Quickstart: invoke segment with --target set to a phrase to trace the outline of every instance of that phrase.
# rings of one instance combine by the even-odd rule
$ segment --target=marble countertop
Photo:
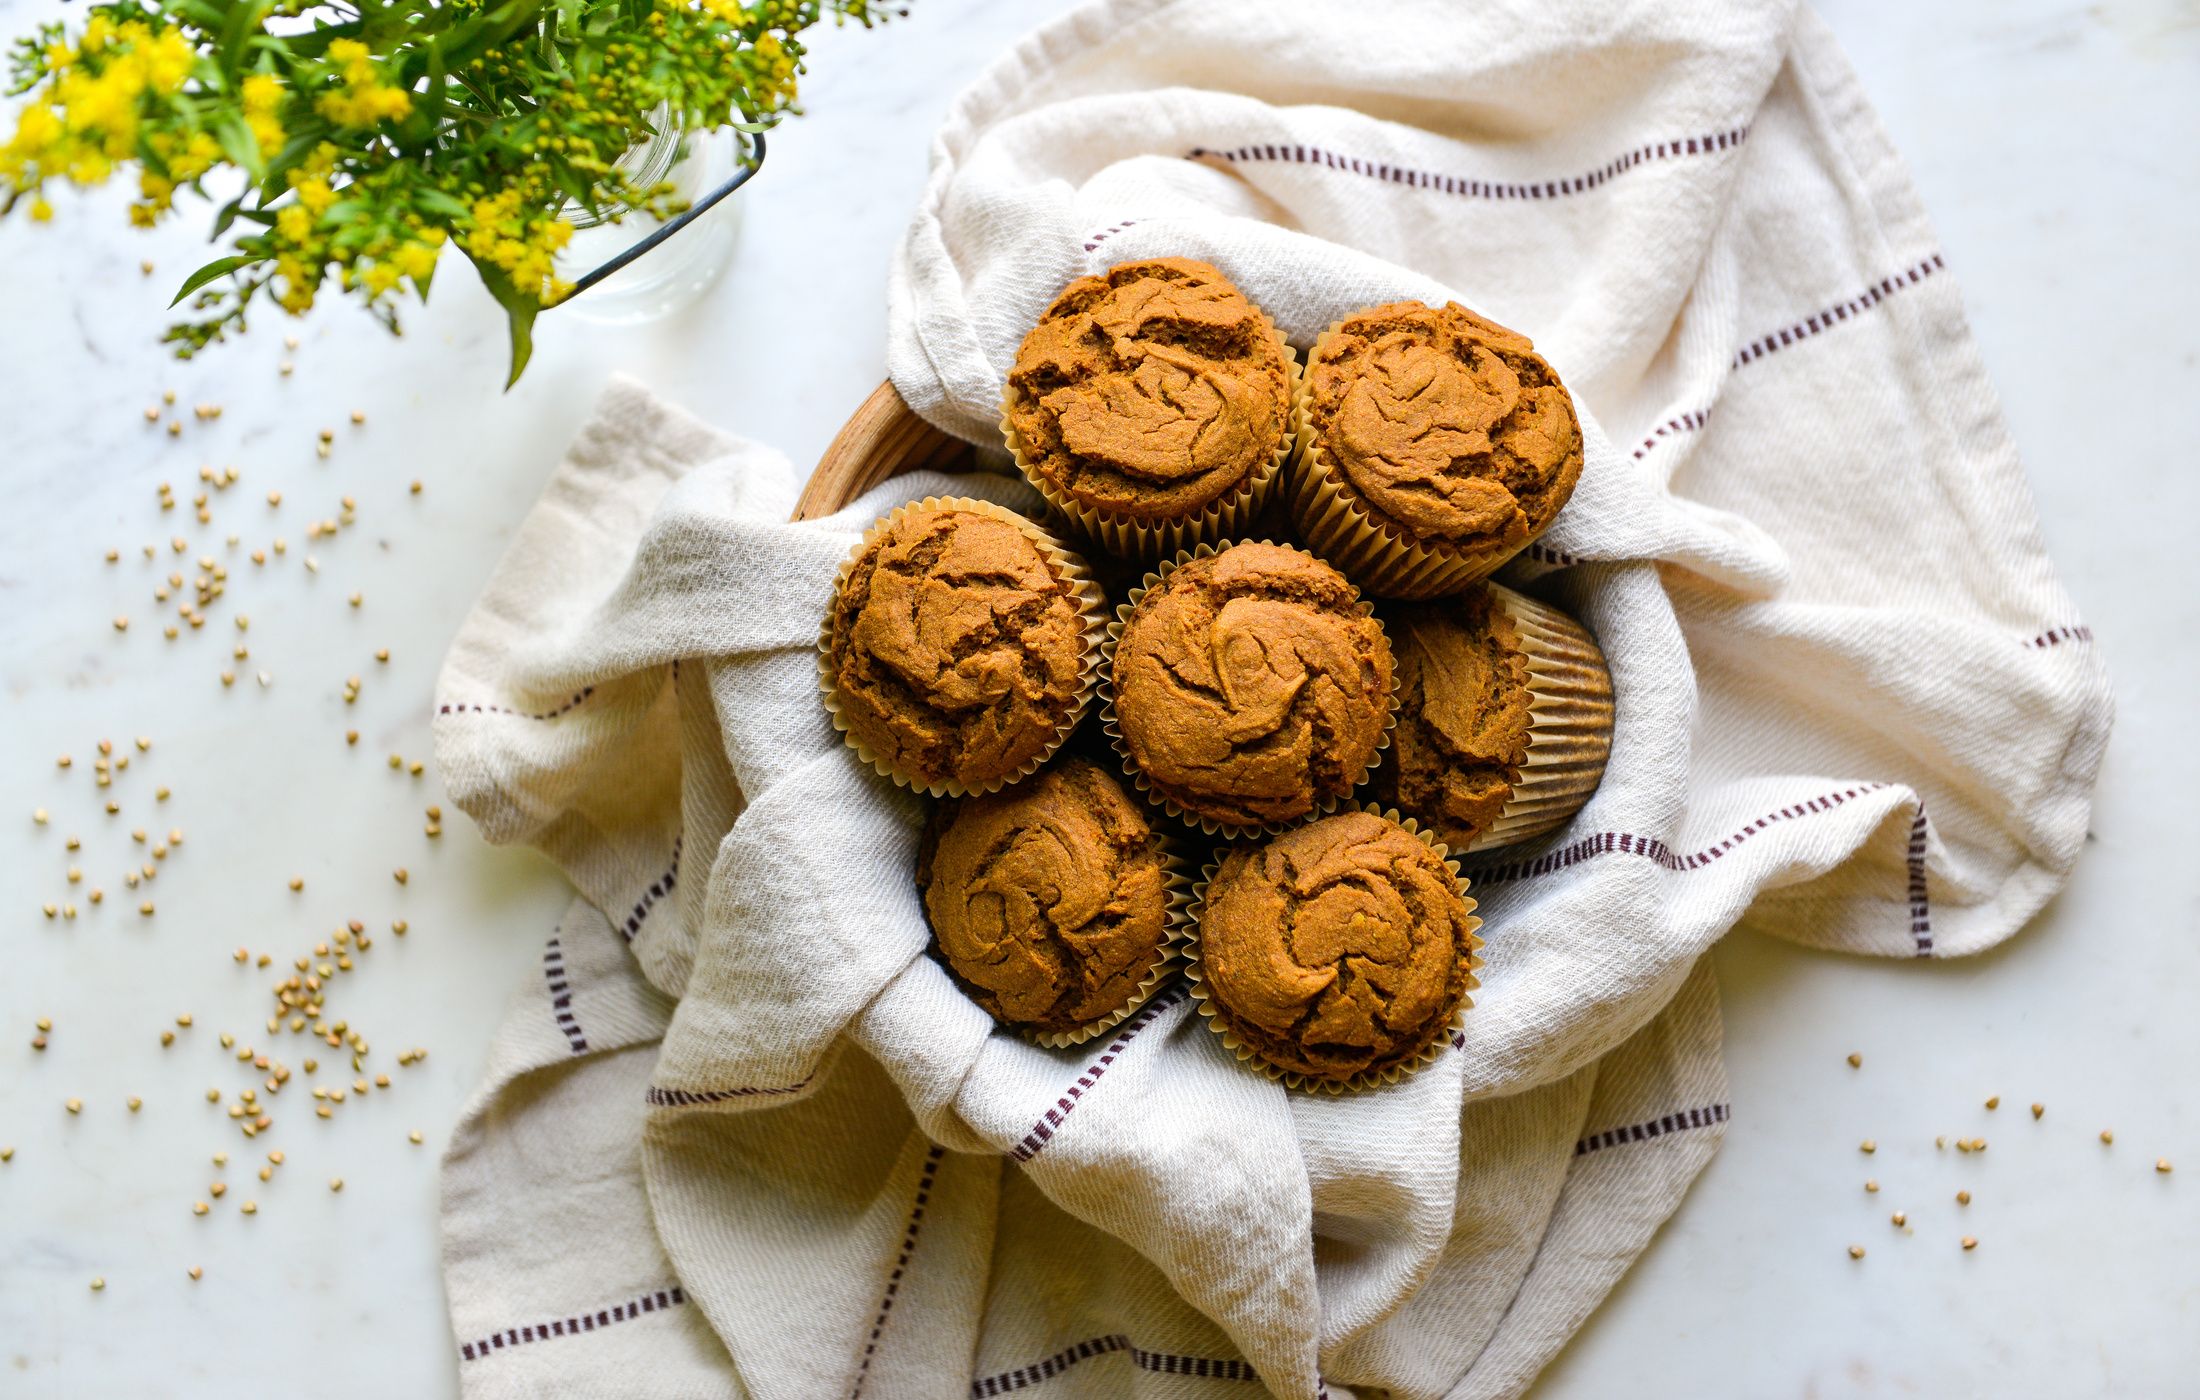
[[[705,417],[809,462],[881,375],[885,263],[921,184],[929,135],[952,94],[1044,8],[1005,0],[925,0],[889,35],[822,35],[803,117],[776,136],[729,274],[689,313],[637,329],[546,319],[526,380],[500,395],[503,328],[483,294],[455,271],[399,342],[340,307],[179,366],[155,344],[168,287],[203,256],[184,227],[146,236],[123,227],[117,197],[65,201],[56,227],[0,224],[0,396],[12,438],[0,462],[0,790],[0,940],[0,1275],[0,1395],[455,1395],[458,1380],[436,1263],[436,1156],[483,1063],[491,1027],[567,897],[545,861],[484,846],[455,811],[436,840],[423,834],[438,783],[388,762],[426,758],[429,691],[443,646],[606,376],[623,368]],[[2200,921],[2182,817],[2200,781],[2191,528],[2200,482],[2182,456],[2200,431],[2200,163],[2200,13],[2190,0],[1827,0],[1824,7],[1923,188],[2028,464],[2049,542],[2117,678],[2121,717],[2100,785],[2093,847],[2064,895],[2003,950],[1948,965],[1867,964],[1741,937],[1717,950],[1735,1114],[1724,1148],[1651,1250],[1539,1384],[1537,1395],[2190,1395],[2199,1312],[2200,1065]],[[355,918],[375,941],[329,997],[395,1081],[312,1119],[295,1093],[267,1138],[246,1143],[205,1091],[250,1083],[218,1036],[261,1050],[277,972]],[[230,591],[203,631],[164,642],[152,589],[205,552],[229,563]],[[59,0],[0,2],[7,33],[62,11]],[[193,521],[200,466],[241,472]],[[105,792],[92,779],[102,737],[131,762]],[[305,534],[350,496],[357,522],[330,539]],[[1989,1137],[1985,1156],[1934,1150],[1935,1135]],[[180,436],[145,422],[169,390]],[[256,567],[244,556],[281,534],[288,552]],[[254,1174],[272,1143],[287,1160],[264,1185]],[[150,861],[159,877],[126,890],[123,871]]]

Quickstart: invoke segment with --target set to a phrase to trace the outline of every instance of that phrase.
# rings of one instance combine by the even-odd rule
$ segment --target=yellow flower
[[[179,182],[186,182],[204,175],[223,156],[218,142],[208,132],[196,131],[189,135],[182,151],[168,158],[171,176]]]
[[[308,174],[301,170],[293,170],[288,177],[289,183],[296,194],[300,205],[304,206],[316,218],[336,202],[336,195],[325,177],[320,174]]]
[[[87,187],[103,183],[111,176],[113,168],[111,160],[99,151],[82,151],[75,154],[69,161],[66,168],[67,177],[77,185]]]
[[[273,155],[282,148],[285,132],[277,114],[283,95],[283,84],[272,75],[256,74],[246,78],[240,87],[240,100],[245,121],[264,155]]]
[[[51,221],[53,214],[53,207],[46,199],[40,197],[34,199],[30,206],[29,216],[34,221],[43,223]]]
[[[383,120],[397,120],[411,113],[411,97],[404,89],[380,82],[369,48],[355,39],[340,39],[330,42],[327,60],[342,69],[342,88],[322,93],[316,100],[316,111],[341,126],[372,126]]]
[[[555,275],[554,255],[569,243],[574,230],[564,219],[520,217],[522,193],[514,188],[474,203],[474,225],[463,237],[464,246],[474,257],[504,271],[517,288],[536,297],[545,306],[554,304],[570,292],[570,285]]]
[[[148,43],[141,42],[144,70],[149,83],[155,92],[165,95],[179,91],[188,77],[197,58],[189,42],[173,27],[165,29]]]
[[[16,134],[10,143],[11,147],[20,147],[30,150],[40,150],[50,145],[63,134],[63,124],[52,108],[40,103],[25,108],[20,115]]]
[[[262,73],[247,76],[239,87],[240,101],[244,111],[249,116],[271,115],[280,103],[283,91],[282,83],[274,76]]]
[[[433,272],[439,249],[425,242],[409,242],[396,249],[389,260],[401,274],[419,283]]]
[[[352,38],[338,38],[330,42],[326,51],[329,62],[342,66],[345,70],[345,81],[354,84],[372,80],[372,64],[371,51],[364,43]]]
[[[66,126],[73,133],[103,132],[122,127],[134,128],[136,91],[126,70],[118,66],[98,74],[83,70],[74,70],[64,76],[58,85],[57,96]]]
[[[277,294],[277,300],[284,309],[294,315],[302,314],[314,305],[317,277],[316,271],[294,256],[286,254],[277,258],[276,275],[284,285]]]

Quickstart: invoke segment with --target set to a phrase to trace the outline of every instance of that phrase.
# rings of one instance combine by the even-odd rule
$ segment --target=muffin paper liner
[[[1211,997],[1204,976],[1202,927],[1208,889],[1221,867],[1223,852],[1219,852],[1204,865],[1192,894],[1190,915],[1182,930],[1185,975],[1199,1015],[1239,1060],[1292,1090],[1339,1095],[1395,1084],[1435,1061],[1461,1031],[1464,1014],[1473,1004],[1471,993],[1481,985],[1474,971],[1484,964],[1478,953],[1484,944],[1478,933],[1483,921],[1474,913],[1478,903],[1468,894],[1469,883],[1452,860],[1448,848],[1411,818],[1373,804],[1361,804],[1357,809],[1392,822],[1416,837],[1451,869],[1468,916],[1468,948],[1464,991],[1445,1023],[1430,1035],[1427,1045],[1411,1059],[1375,1070],[1364,1071],[1342,1080],[1316,1078],[1272,1064],[1235,1034]]]
[[[1614,696],[1605,659],[1593,638],[1578,622],[1555,609],[1502,586],[1489,585],[1490,597],[1513,621],[1529,671],[1530,721],[1527,754],[1514,779],[1511,795],[1492,824],[1463,850],[1468,853],[1534,840],[1561,828],[1589,799],[1601,780],[1610,752],[1615,716]]]
[[[1377,596],[1405,600],[1429,599],[1454,594],[1496,571],[1543,532],[1536,532],[1509,546],[1490,544],[1465,549],[1447,542],[1415,540],[1394,524],[1370,512],[1319,443],[1312,422],[1312,368],[1323,346],[1345,323],[1333,322],[1310,350],[1293,405],[1293,429],[1298,446],[1297,463],[1288,493],[1291,516],[1307,546]]]
[[[897,508],[871,525],[836,573],[833,597],[819,628],[819,677],[824,703],[835,728],[866,763],[895,783],[937,797],[989,793],[1028,777],[1044,765],[1065,742],[1089,710],[1097,688],[1106,624],[1106,598],[1084,559],[1035,522],[1005,507],[980,499],[928,497]],[[943,509],[965,511],[1012,524],[1038,547],[1058,576],[1073,585],[1084,626],[1083,671],[1078,698],[1051,741],[1019,770],[974,789],[953,779],[931,784],[900,771],[861,742],[845,718],[837,692],[832,653],[838,598],[857,562],[911,511]]]
[[[1144,596],[1185,563],[1222,552],[1232,541],[1220,546],[1205,541],[1157,565],[1127,596],[1106,626],[1100,654],[1098,690],[1103,728],[1121,762],[1123,772],[1146,798],[1179,820],[1211,837],[1236,838],[1262,833],[1276,835],[1337,810],[1345,795],[1318,795],[1310,812],[1298,818],[1254,824],[1229,823],[1184,809],[1152,783],[1136,761],[1123,734],[1117,709],[1114,670],[1115,652],[1128,619]],[[1381,733],[1367,763],[1351,784],[1354,790],[1367,781],[1389,747],[1398,718],[1399,678],[1394,664],[1390,701]],[[1355,604],[1364,616],[1374,616],[1373,604],[1361,597]]]
[[[1104,1016],[1069,1031],[1042,1032],[1021,1027],[1008,1027],[1021,1037],[1043,1047],[1057,1049],[1081,1045],[1109,1031],[1141,1009],[1176,974],[1179,954],[1191,917],[1193,879],[1176,840],[1165,831],[1156,830],[1163,844],[1164,888],[1169,907],[1164,937],[1152,967],[1124,1004]]]
[[[1260,318],[1284,356],[1287,376],[1284,430],[1271,460],[1253,471],[1229,491],[1190,516],[1170,521],[1142,522],[1127,516],[1114,516],[1074,500],[1032,468],[1020,438],[1010,424],[1005,391],[999,428],[1022,477],[1040,493],[1052,510],[1068,521],[1081,535],[1125,559],[1149,563],[1204,542],[1217,543],[1234,538],[1253,523],[1274,492],[1296,447],[1294,406],[1302,392],[1297,355],[1263,312]]]

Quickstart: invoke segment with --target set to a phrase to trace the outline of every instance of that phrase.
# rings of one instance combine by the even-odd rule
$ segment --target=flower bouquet
[[[804,51],[799,35],[826,15],[869,25],[877,18],[866,0],[290,0],[116,0],[91,6],[80,25],[46,24],[12,46],[10,95],[31,95],[0,151],[0,215],[23,207],[34,221],[51,219],[50,184],[93,186],[134,167],[139,188],[130,219],[148,227],[172,215],[178,193],[189,189],[213,205],[212,236],[226,251],[188,276],[174,298],[189,314],[165,333],[182,358],[243,328],[256,298],[301,315],[333,281],[395,332],[404,296],[426,297],[446,244],[469,259],[510,320],[510,383],[528,363],[534,318],[573,290],[554,267],[579,211],[594,220],[634,212],[667,219],[684,207],[673,185],[636,183],[620,162],[641,141],[729,127],[759,133],[793,108]]]

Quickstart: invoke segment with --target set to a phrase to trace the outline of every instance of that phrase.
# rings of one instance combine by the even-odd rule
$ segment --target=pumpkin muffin
[[[1382,628],[1344,576],[1303,550],[1264,542],[1247,542],[1183,557],[1119,613],[1119,629],[1104,672],[1118,745],[1128,767],[1155,795],[1190,818],[1223,828],[1245,828],[1294,821],[1349,795],[1378,756],[1393,716],[1393,658]]]
[[[1147,822],[1144,808],[1114,776],[1087,760],[1065,757],[1025,782],[996,793],[951,800],[936,805],[922,838],[916,875],[938,958],[973,1001],[1004,1025],[1039,1034],[1102,1030],[1143,999],[1168,956],[1173,877],[1165,841]]]
[[[1415,819],[1457,854],[1533,840],[1564,826],[1594,795],[1609,757],[1616,711],[1610,671],[1592,635],[1565,613],[1499,585],[1484,583],[1459,598],[1399,609],[1389,616],[1400,673],[1399,717],[1389,761],[1375,776],[1370,794]]]
[[[1235,847],[1225,855],[1205,886],[1198,921],[1197,972],[1200,994],[1215,1029],[1275,1071],[1325,1085],[1368,1084],[1412,1066],[1435,1047],[1474,984],[1477,921],[1452,869],[1425,840],[1388,818],[1354,810],[1295,828],[1259,847]]]
[[[1370,791],[1376,800],[1413,817],[1453,851],[1464,851],[1496,823],[1520,778],[1530,741],[1530,678],[1517,629],[1486,586],[1477,586],[1459,599],[1398,609],[1389,619],[1399,674],[1399,713],[1388,760],[1374,775]]]
[[[986,790],[1030,772],[1059,746],[1084,710],[1097,657],[1098,590],[1085,578],[1083,562],[1015,512],[982,501],[929,499],[891,514],[872,529],[844,568],[821,637],[821,676],[836,723],[865,758],[899,780],[939,793]]]
[[[1021,470],[1052,504],[1110,546],[1133,553],[1188,546],[1225,522],[1250,517],[1289,454],[1295,371],[1290,353],[1272,324],[1217,268],[1187,258],[1159,258],[1125,263],[1066,287],[1023,340],[1008,376],[1003,429]]]
[[[1331,326],[1311,352],[1295,416],[1304,451],[1293,511],[1310,545],[1384,596],[1427,597],[1453,592],[1492,572],[1546,529],[1572,494],[1583,464],[1583,437],[1571,396],[1528,339],[1453,302],[1436,309],[1415,301],[1364,310]]]

